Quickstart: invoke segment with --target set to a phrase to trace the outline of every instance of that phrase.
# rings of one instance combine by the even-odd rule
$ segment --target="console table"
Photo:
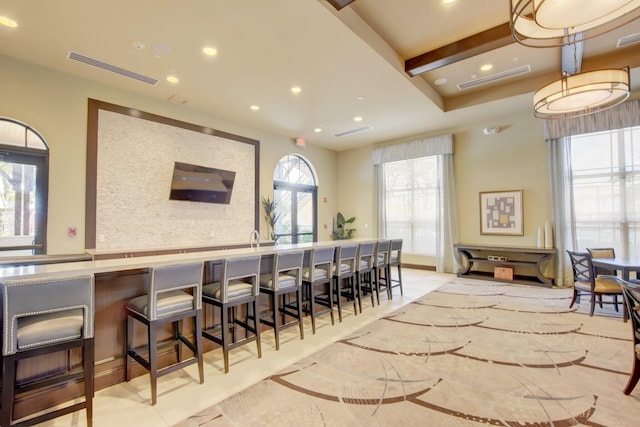
[[[556,249],[539,248],[535,247],[522,247],[479,245],[455,244],[454,247],[460,255],[463,270],[459,271],[457,275],[497,281],[507,281],[517,283],[553,286],[554,279],[546,276],[543,272],[543,267],[555,259]],[[514,272],[513,280],[495,278],[493,272],[495,267],[504,267],[513,268]],[[491,271],[483,271],[481,267],[491,267]]]

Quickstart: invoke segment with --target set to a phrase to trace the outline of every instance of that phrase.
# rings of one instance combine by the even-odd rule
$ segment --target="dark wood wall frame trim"
[[[254,228],[259,230],[260,210],[260,197],[259,193],[260,171],[260,141],[215,129],[178,120],[102,101],[89,98],[88,103],[87,132],[86,188],[85,227],[85,249],[95,249],[96,245],[97,184],[98,122],[99,111],[103,110],[160,123],[209,135],[216,136],[252,145],[254,149],[255,173]]]

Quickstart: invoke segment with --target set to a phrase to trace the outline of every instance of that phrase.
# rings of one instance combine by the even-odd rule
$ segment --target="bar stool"
[[[151,389],[151,406],[157,403],[157,378],[196,363],[199,371],[199,383],[203,384],[203,351],[201,333],[202,315],[202,306],[201,302],[203,262],[196,263],[169,265],[149,268],[149,284],[147,293],[130,300],[125,305],[127,316],[126,339],[126,382],[131,380],[132,358],[149,372]],[[147,341],[145,347],[147,358],[143,357],[134,346],[134,321],[138,321],[147,328]],[[158,349],[173,346],[177,355],[177,362],[163,368],[158,368]],[[173,336],[171,340],[158,343],[157,335],[166,324],[172,324]],[[182,323],[184,319],[193,319],[193,342],[182,334]],[[182,360],[182,343],[194,354],[192,358]]]
[[[386,291],[388,299],[392,299],[390,276],[389,260],[390,244],[390,240],[381,240],[376,243],[374,253],[374,278],[378,293],[383,287]]]
[[[86,408],[87,425],[92,426],[94,383],[94,277],[90,274],[57,278],[5,280],[2,285],[3,307],[2,394],[2,407],[1,426],[29,426]],[[34,417],[14,422],[14,403],[16,395],[65,382],[84,380],[84,401],[59,409],[55,409]],[[39,380],[23,384],[16,383],[16,365],[19,360],[65,351],[66,352],[74,348],[82,348],[82,370],[72,368],[70,357],[67,357],[67,365],[62,375],[59,370]]]
[[[308,312],[311,317],[313,335],[316,331],[316,317],[326,313],[330,313],[331,320],[331,324],[335,325],[335,320],[333,308],[333,288],[331,284],[334,255],[334,247],[328,248],[315,248],[310,251],[306,267],[303,274],[302,282],[306,292],[306,300],[308,307]],[[325,309],[318,311],[315,305],[320,305],[325,307]]]
[[[261,348],[258,309],[260,265],[261,255],[252,256],[225,259],[222,268],[220,281],[204,285],[202,298],[203,302],[212,306],[214,323],[211,327],[205,326],[202,332],[204,337],[220,345],[223,351],[225,373],[229,372],[229,351],[244,344],[256,341],[258,358],[262,356]],[[245,321],[237,318],[235,310],[242,306],[245,310]],[[238,327],[245,329],[245,338],[236,341],[236,331]],[[215,324],[215,307],[220,310],[220,323]],[[231,341],[229,335],[230,329],[233,329],[233,341]],[[232,313],[231,319],[228,318],[230,309]]]
[[[304,332],[302,312],[302,269],[304,250],[295,252],[277,252],[273,257],[272,272],[260,275],[260,292],[269,295],[272,310],[266,319],[261,315],[260,322],[274,328],[276,350],[279,350],[280,343],[279,338],[279,330],[299,325],[300,338],[304,340]],[[295,302],[287,302],[287,297],[293,293],[295,297]],[[295,319],[287,322],[287,316]]]
[[[356,255],[356,276],[359,302],[360,306],[360,311],[362,312],[361,300],[362,298],[360,293],[369,293],[371,296],[371,301],[372,307],[375,306],[375,300],[379,304],[379,293],[374,281],[373,273],[374,263],[373,259],[374,253],[374,242],[362,243],[358,245],[358,249]]]
[[[353,305],[354,309],[354,314],[358,315],[357,302],[358,294],[356,284],[356,260],[357,244],[338,246],[335,251],[335,256],[332,276],[334,289],[333,293],[336,303],[340,322],[342,322],[342,301],[344,296],[347,303]]]
[[[401,265],[401,258],[403,239],[392,239],[390,244],[389,265],[389,280],[392,289],[398,287],[400,288],[401,297],[403,294],[402,280]],[[397,269],[398,279],[393,279],[392,277],[391,270],[394,265]]]

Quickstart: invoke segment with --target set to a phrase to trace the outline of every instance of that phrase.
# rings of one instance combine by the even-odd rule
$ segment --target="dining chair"
[[[202,337],[201,333],[203,262],[192,263],[176,264],[149,268],[149,285],[146,294],[139,296],[128,301],[124,307],[127,315],[126,326],[126,350],[125,361],[126,381],[130,381],[132,368],[131,360],[135,360],[150,373],[151,405],[155,405],[157,401],[157,378],[197,363],[200,384],[204,383]],[[146,327],[147,339],[144,352],[134,346],[134,320]],[[161,368],[158,363],[159,355],[158,350],[165,347],[174,347],[177,361]],[[158,337],[165,325],[172,325],[173,338],[162,342]],[[183,321],[187,319],[192,321],[192,337],[182,331]],[[192,357],[182,360],[182,344],[192,352]]]
[[[315,248],[305,255],[304,270],[302,281],[306,296],[307,312],[311,316],[312,328],[312,333],[316,334],[316,318],[325,313],[329,313],[332,327],[335,323],[335,318],[333,306],[333,288],[331,284],[335,247],[328,248]],[[318,309],[318,306],[325,308]]]
[[[614,301],[600,302],[599,300],[600,305],[605,304],[613,304],[616,311],[618,311],[618,304],[623,302],[618,300],[618,296],[622,296],[622,289],[617,281],[615,280],[616,276],[597,276],[592,261],[591,255],[587,252],[583,252],[567,251],[571,261],[574,277],[573,296],[570,305],[571,308],[576,302],[580,303],[580,297],[587,294],[590,298],[590,316],[593,316],[597,297],[605,296],[611,296]],[[623,312],[624,318],[626,321],[626,312]]]
[[[373,273],[374,263],[373,259],[375,242],[363,242],[358,245],[358,249],[356,255],[356,276],[358,295],[358,300],[360,312],[362,312],[362,296],[367,293],[371,295],[371,306],[374,307],[376,299],[379,305],[379,299],[378,290],[375,284]]]
[[[633,354],[633,366],[627,383],[623,391],[625,395],[629,395],[633,390],[640,379],[640,284],[628,282],[618,278],[618,281],[622,289],[626,308],[632,329],[631,333]]]
[[[389,272],[392,291],[395,287],[399,287],[401,296],[403,295],[402,277],[401,264],[401,257],[402,251],[403,239],[391,239],[389,261]],[[397,270],[398,279],[393,279],[391,271],[394,266]]]
[[[269,296],[271,310],[265,315],[261,315],[260,322],[274,329],[275,343],[275,349],[280,350],[280,330],[298,325],[300,334],[300,339],[304,339],[304,332],[302,310],[302,268],[304,251],[295,251],[293,252],[276,252],[273,256],[271,271],[260,275],[260,292]]]
[[[356,260],[357,244],[341,245],[336,248],[334,262],[332,279],[334,288],[333,292],[338,312],[339,322],[342,322],[343,314],[342,310],[344,301],[348,304],[354,305],[354,314],[358,315],[357,297],[358,299],[357,283],[355,275],[356,273]]]
[[[591,255],[592,258],[615,258],[615,248],[587,248],[587,252]],[[600,267],[596,267],[596,273],[599,275],[616,275],[617,273],[616,271]]]
[[[213,322],[211,326],[207,324],[205,315],[205,325],[202,330],[202,336],[221,346],[223,352],[224,372],[229,373],[229,351],[237,347],[252,342],[256,342],[258,359],[262,356],[258,307],[260,289],[259,280],[261,255],[256,255],[225,259],[223,263],[219,281],[205,284],[202,289],[202,302],[211,305]],[[236,331],[241,328],[245,331],[245,337],[241,339],[236,339]],[[237,318],[237,308],[244,308],[244,319]],[[216,323],[216,311],[219,311],[219,322]],[[231,311],[231,318],[228,316]]]
[[[385,288],[388,300],[392,299],[389,263],[390,247],[390,240],[381,240],[376,243],[374,250],[374,269],[373,267],[375,286],[377,287],[378,299],[381,288]]]
[[[2,403],[0,426],[29,426],[83,409],[86,410],[87,426],[92,426],[94,386],[94,315],[95,308],[94,275],[89,274],[66,277],[4,280],[2,284]],[[84,388],[84,398],[69,405],[59,407],[51,405],[41,410],[37,416],[27,418],[19,416],[15,421],[14,404],[27,394],[55,395],[61,383],[73,384],[81,381]],[[27,359],[39,357],[45,361],[49,355],[65,352],[66,366],[61,370],[51,370],[47,376],[38,380],[25,381],[23,372],[18,373],[18,363]],[[83,362],[75,367],[73,351],[79,349]]]

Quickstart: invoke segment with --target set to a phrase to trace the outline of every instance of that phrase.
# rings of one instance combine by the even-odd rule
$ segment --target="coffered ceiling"
[[[445,131],[463,123],[498,125],[503,116],[532,110],[532,95],[537,88],[560,77],[561,63],[560,48],[529,48],[510,41],[507,29],[509,0],[457,0],[449,4],[442,0],[363,0],[330,2],[348,4],[339,10],[325,0],[113,0],[106,2],[79,0],[50,0],[46,1],[2,0],[0,15],[17,21],[17,28],[0,27],[0,54],[143,95],[180,104],[180,108],[200,110],[248,126],[336,150],[342,150],[415,135]],[[618,39],[640,33],[640,19],[607,34],[585,42],[582,71],[630,65],[632,88],[640,88],[640,42],[617,48]],[[405,64],[437,65],[419,74],[405,72]],[[201,52],[203,47],[214,47],[218,54],[210,57]],[[180,81],[172,83],[165,79],[172,74]],[[492,68],[482,72],[481,66],[490,64]],[[293,86],[301,88],[299,94],[291,91]]]

